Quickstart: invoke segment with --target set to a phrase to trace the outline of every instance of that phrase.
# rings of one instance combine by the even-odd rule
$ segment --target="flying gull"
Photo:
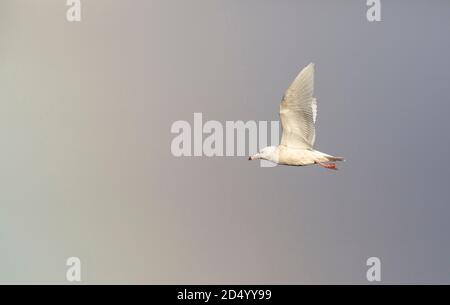
[[[283,130],[281,144],[277,146],[272,146],[264,148],[258,153],[248,158],[252,160],[264,159],[281,165],[300,166],[313,165],[315,164],[328,169],[337,170],[335,161],[345,161],[340,157],[335,157],[318,151],[313,149],[315,138],[315,126],[317,111],[317,107],[316,98],[313,97],[314,85],[314,73],[315,65],[311,63],[301,71],[286,92],[282,100],[279,112]]]

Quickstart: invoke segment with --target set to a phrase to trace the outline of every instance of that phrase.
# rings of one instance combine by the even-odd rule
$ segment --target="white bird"
[[[345,161],[340,157],[336,157],[314,150],[313,148],[315,140],[315,124],[317,113],[317,107],[316,98],[313,97],[314,85],[314,71],[315,67],[312,62],[300,72],[286,92],[282,100],[279,112],[283,130],[281,144],[277,146],[272,146],[264,148],[258,153],[250,157],[249,160],[264,159],[282,165],[299,166],[303,166],[316,164],[329,169],[337,170],[335,161]]]

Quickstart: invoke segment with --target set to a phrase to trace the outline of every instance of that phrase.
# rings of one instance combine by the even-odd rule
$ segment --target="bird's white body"
[[[331,156],[315,150],[304,149],[290,148],[282,145],[278,145],[276,155],[279,157],[276,163],[284,165],[302,166],[315,164],[318,163],[325,163],[330,161],[329,157]]]
[[[342,161],[341,158],[337,158],[313,149],[291,148],[287,147],[283,145],[268,147],[264,149],[259,153],[254,156],[250,157],[251,160],[259,159],[263,159],[282,165],[299,166],[303,166],[317,164],[325,164],[329,162],[338,161]]]
[[[335,161],[343,161],[344,159],[326,154],[313,149],[315,138],[315,123],[317,115],[317,104],[316,100],[313,96],[314,86],[314,64],[311,64],[302,70],[288,89],[284,96],[280,106],[280,116],[283,129],[281,144],[275,147],[273,146],[264,148],[260,152],[249,158],[250,160],[261,159],[268,160],[281,165],[300,166],[318,164],[326,168],[332,169],[336,169]]]

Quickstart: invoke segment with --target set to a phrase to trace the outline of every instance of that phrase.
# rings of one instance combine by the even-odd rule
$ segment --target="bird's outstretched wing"
[[[293,148],[308,149],[313,147],[315,139],[315,129],[314,124],[316,120],[317,110],[316,100],[313,96],[314,86],[314,64],[312,63],[301,71],[286,92],[280,106],[280,116],[283,130],[281,144],[282,145]]]

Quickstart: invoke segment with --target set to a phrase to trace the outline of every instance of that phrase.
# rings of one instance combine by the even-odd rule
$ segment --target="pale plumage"
[[[305,165],[317,164],[330,169],[336,169],[335,161],[343,161],[343,158],[331,156],[315,150],[313,148],[315,140],[315,124],[317,116],[317,102],[313,95],[314,93],[314,73],[315,65],[312,63],[301,71],[287,90],[282,100],[280,107],[280,117],[283,130],[281,144],[276,147],[267,147],[263,149],[257,154],[249,158],[250,160],[263,159],[284,165],[302,166]]]

